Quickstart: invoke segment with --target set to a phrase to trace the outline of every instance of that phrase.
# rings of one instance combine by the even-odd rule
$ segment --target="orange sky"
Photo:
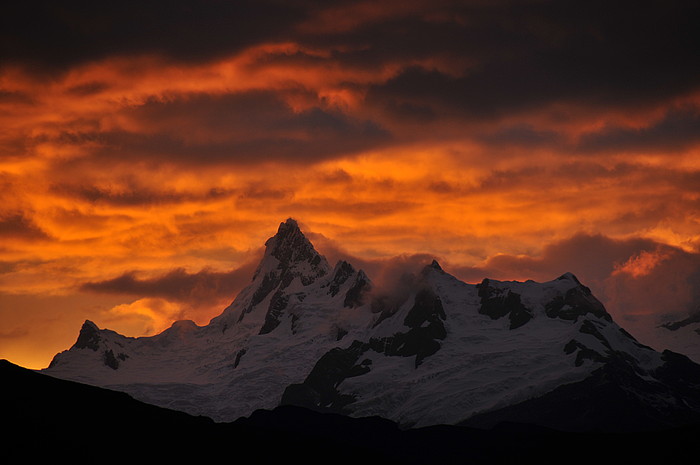
[[[13,45],[0,51],[0,357],[31,368],[46,367],[54,354],[71,346],[85,318],[130,336],[153,335],[183,317],[204,325],[221,311],[249,279],[263,243],[287,217],[295,217],[317,247],[331,259],[346,257],[376,273],[386,266],[437,257],[446,270],[472,283],[484,278],[548,280],[570,270],[592,288],[618,320],[644,313],[684,314],[700,302],[700,85],[695,35],[686,22],[683,3],[649,12],[634,4],[612,8],[593,2],[580,12],[574,2],[381,2],[339,2],[311,10],[305,2],[266,2],[241,12],[230,6],[181,2],[166,11],[143,5],[138,18],[125,10],[103,11],[97,6],[76,9],[33,1],[9,11],[0,40]],[[23,26],[40,25],[45,37],[40,41]]]

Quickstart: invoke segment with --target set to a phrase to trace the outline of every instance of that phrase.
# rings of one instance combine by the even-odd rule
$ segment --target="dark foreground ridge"
[[[432,464],[482,463],[493,460],[497,463],[589,463],[624,459],[625,463],[644,458],[645,463],[657,459],[666,462],[680,461],[700,433],[700,426],[626,434],[566,433],[525,424],[501,423],[488,430],[444,425],[418,429],[402,430],[393,422],[378,418],[356,419],[341,415],[317,412],[299,407],[286,406],[270,411],[257,410],[249,417],[230,423],[222,423],[138,402],[126,394],[57,379],[0,360],[0,398],[3,423],[8,431],[3,433],[0,454],[11,463],[24,463],[43,459],[71,458],[79,461],[88,458],[110,463],[120,460],[186,460],[227,459],[227,461],[250,460],[254,463],[306,463],[343,464],[347,463]]]

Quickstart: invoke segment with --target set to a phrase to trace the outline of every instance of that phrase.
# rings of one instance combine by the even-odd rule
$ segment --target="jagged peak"
[[[421,270],[420,275],[422,277],[426,277],[432,272],[437,272],[440,274],[445,274],[444,270],[442,268],[436,259],[433,259],[431,263],[430,264],[426,264]]]
[[[97,350],[100,339],[100,331],[97,325],[93,322],[86,319],[81,328],[77,341],[75,342],[74,347],[79,349],[88,348],[93,350]]]
[[[322,263],[328,267],[324,257],[319,254],[311,243],[302,232],[296,220],[292,218],[288,218],[285,222],[280,223],[277,233],[268,239],[265,244],[266,248],[265,255],[275,257],[283,267],[298,262],[308,262],[313,265],[317,265]]]
[[[301,233],[301,231],[298,223],[295,219],[290,217],[285,220],[285,221],[280,223],[276,236],[283,236],[287,234]]]
[[[332,270],[325,257],[320,254],[302,232],[296,220],[289,217],[285,222],[280,223],[276,234],[268,239],[265,243],[265,252],[253,276],[252,283],[237,296],[233,303],[224,311],[224,315],[234,307],[240,297],[245,304],[236,320],[240,321],[268,296],[272,293],[286,289],[295,282],[304,287],[314,283],[318,278],[328,275]]]
[[[83,324],[81,331],[86,330],[84,331],[89,331],[93,330],[95,331],[99,331],[99,328],[95,323],[88,319],[86,319]]]
[[[352,264],[345,260],[339,260],[336,264],[334,268],[334,274],[336,274],[342,270],[346,270],[353,273],[355,272],[355,269]]]
[[[571,272],[566,272],[557,278],[557,280],[569,280],[574,282],[578,284],[582,284],[581,283],[575,275]]]

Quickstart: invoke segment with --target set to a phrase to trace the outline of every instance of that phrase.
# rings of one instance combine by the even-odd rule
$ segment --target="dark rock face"
[[[613,320],[600,301],[594,297],[589,288],[582,285],[578,286],[570,289],[563,297],[559,296],[554,299],[545,306],[546,314],[551,318],[559,318],[567,320],[575,320],[589,313],[609,321]]]
[[[636,366],[636,361],[627,354],[616,350],[612,347],[607,339],[599,330],[605,325],[599,321],[584,319],[581,324],[579,330],[580,333],[590,335],[597,339],[605,349],[602,353],[588,347],[583,343],[576,339],[571,339],[565,346],[563,351],[567,354],[577,353],[575,361],[575,366],[581,366],[585,360],[589,360],[597,362],[607,362],[616,360],[620,361],[624,360],[631,366]],[[629,339],[639,347],[647,347],[637,342],[635,338],[624,330],[620,329],[621,334]]]
[[[344,412],[344,407],[355,401],[354,397],[341,395],[336,388],[344,379],[365,374],[370,370],[369,366],[370,362],[366,360],[359,364],[357,363],[361,356],[369,349],[369,345],[358,341],[354,341],[347,349],[335,348],[325,354],[320,358],[303,383],[290,385],[284,390],[280,405],[294,405],[327,411]]]
[[[79,349],[89,349],[95,351],[100,350],[103,346],[99,328],[93,322],[86,320],[82,327],[77,340],[73,347]],[[119,369],[120,363],[128,359],[128,355],[122,352],[114,353],[113,349],[104,349],[102,353],[102,360],[105,365],[115,370]],[[55,366],[60,353],[50,362],[49,367]]]
[[[385,338],[371,338],[369,342],[355,341],[347,348],[334,348],[321,357],[303,383],[290,385],[286,388],[282,397],[281,405],[292,405],[343,413],[346,407],[355,401],[355,397],[340,394],[336,387],[345,379],[365,374],[371,370],[371,359],[361,357],[370,350],[390,356],[415,357],[416,368],[428,357],[438,351],[441,346],[439,341],[448,335],[443,322],[446,317],[440,298],[431,289],[425,288],[417,292],[414,303],[404,319],[404,324],[409,330],[405,332],[400,332]]]
[[[582,366],[585,360],[590,360],[596,362],[603,362],[607,359],[605,356],[594,350],[589,348],[575,339],[573,339],[567,343],[564,348],[564,352],[568,355],[577,352],[575,362],[575,366]]]
[[[103,356],[103,360],[105,365],[115,370],[119,369],[120,361],[124,361],[129,357],[123,353],[117,353],[116,357],[112,349],[104,350]]]
[[[439,350],[441,346],[438,340],[444,339],[447,335],[443,321],[447,318],[440,299],[432,290],[426,288],[419,291],[416,295],[413,307],[409,311],[404,320],[404,325],[411,329],[406,332],[400,332],[385,338],[372,338],[369,343],[373,350],[387,355],[408,357],[415,356],[415,366],[418,367],[426,357],[432,355]]]
[[[247,308],[242,311],[239,317],[239,321],[256,306],[262,302],[269,294],[275,290],[279,293],[290,285],[294,279],[298,278],[305,287],[326,274],[326,269],[322,264],[325,260],[314,248],[298,227],[296,221],[290,218],[284,223],[280,224],[277,234],[266,241],[266,254],[279,260],[276,268],[266,272],[259,287],[255,291]],[[295,264],[308,263],[311,273],[302,273],[296,269]],[[278,301],[270,304],[269,312],[275,313],[282,304]],[[265,331],[269,332],[277,325],[272,322],[275,318],[271,315],[271,321]],[[261,272],[259,269],[253,279]]]
[[[270,302],[267,314],[266,315],[264,324],[260,330],[259,334],[267,334],[277,327],[280,323],[280,319],[289,302],[290,296],[278,289],[273,296]]]
[[[86,320],[83,325],[79,334],[79,336],[74,346],[76,348],[83,349],[87,348],[96,351],[99,349],[99,345],[100,339],[99,328],[95,324],[88,320]]]
[[[318,266],[323,259],[300,230],[296,221],[290,218],[284,223],[280,224],[277,234],[268,240],[265,245],[268,247],[269,254],[279,260],[280,264],[279,269],[289,269],[292,263],[309,262],[314,270],[318,271]],[[306,285],[310,284],[316,276],[311,276],[302,284]],[[322,274],[321,275],[325,274],[325,270]]]
[[[235,368],[239,365],[242,358],[246,353],[247,351],[246,347],[242,349],[240,349],[236,354],[233,366]]]
[[[329,286],[329,294],[333,297],[337,295],[340,290],[340,287],[356,272],[352,265],[345,261],[341,261],[338,265],[335,273]]]
[[[251,301],[247,309],[240,314],[239,321],[242,320],[245,314],[250,312],[254,307],[260,303],[280,284],[281,280],[278,274],[273,272],[274,273],[269,273],[264,276],[261,284],[252,296]]]
[[[347,292],[344,301],[344,307],[350,308],[359,307],[365,303],[365,294],[371,289],[371,285],[367,276],[361,271],[357,273],[358,274],[354,283]]]
[[[532,317],[532,312],[522,304],[520,295],[509,290],[504,290],[493,287],[488,279],[484,279],[478,286],[478,294],[481,299],[481,306],[478,313],[487,315],[495,320],[503,317],[508,316],[510,321],[509,329],[516,329],[526,324]]]
[[[371,287],[368,277],[361,271],[356,271],[352,265],[343,260],[338,263],[332,279],[328,286],[328,292],[330,296],[334,297],[340,292],[340,288],[354,275],[356,275],[354,282],[346,293],[344,300],[344,307],[351,308],[361,306],[364,302],[364,295]]]

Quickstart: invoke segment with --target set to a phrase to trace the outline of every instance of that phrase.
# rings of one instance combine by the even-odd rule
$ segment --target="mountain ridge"
[[[631,395],[618,397],[630,409],[651,405],[644,428],[677,426],[700,419],[700,372],[694,362],[654,350],[640,343],[616,323],[590,289],[568,272],[547,283],[485,280],[469,285],[446,272],[436,260],[416,272],[405,272],[395,293],[379,287],[361,270],[342,260],[332,267],[304,235],[291,217],[266,242],[265,252],[250,283],[221,314],[202,327],[182,320],[156,336],[130,339],[86,321],[74,346],[55,357],[45,374],[125,391],[143,401],[229,422],[258,410],[290,405],[351,416],[382,416],[407,428],[481,421],[492,425],[492,418],[507,420],[509,414],[520,421],[573,430],[584,428],[629,429],[635,425],[602,418],[596,423],[537,417],[537,410],[526,406],[534,401],[556,411],[562,389],[593,390],[593,394],[580,397],[583,417],[604,405],[604,392],[610,386],[623,386]]]

